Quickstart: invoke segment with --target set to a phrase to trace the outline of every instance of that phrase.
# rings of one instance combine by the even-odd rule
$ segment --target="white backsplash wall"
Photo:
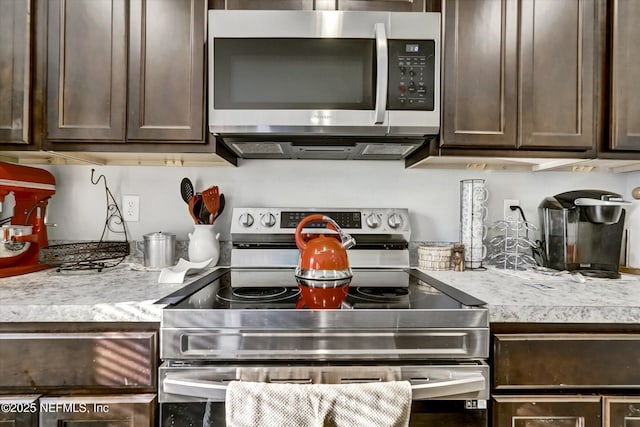
[[[631,193],[634,188],[640,186],[640,172],[626,173],[627,183],[627,188],[625,194],[625,199],[633,201],[633,208],[628,210],[627,225],[628,229],[631,231],[630,242],[630,248],[629,265],[633,267],[640,268],[640,200],[636,200],[631,197]]]
[[[405,207],[409,209],[414,241],[458,241],[459,197],[459,180],[477,178],[485,179],[489,193],[488,206],[489,212],[488,223],[502,218],[503,199],[518,199],[529,221],[539,225],[537,207],[544,197],[570,190],[592,188],[620,192],[630,199],[630,191],[637,183],[639,174],[544,172],[535,173],[455,170],[405,169],[402,161],[345,161],[245,160],[237,167],[153,167],[95,166],[96,176],[103,173],[121,209],[122,195],[136,195],[140,197],[140,221],[127,224],[130,240],[141,240],[144,234],[157,231],[174,232],[179,240],[185,240],[193,225],[187,207],[180,195],[180,182],[183,177],[190,177],[198,192],[211,185],[218,185],[226,200],[225,212],[216,224],[222,240],[229,240],[230,214],[233,206],[334,207]],[[104,185],[91,185],[90,179],[92,166],[45,166],[56,177],[57,189],[50,202],[49,221],[58,225],[49,229],[50,240],[98,240],[104,224],[106,208]],[[640,240],[640,209],[636,200],[631,213],[633,232]],[[108,239],[118,240],[118,236],[109,235]]]

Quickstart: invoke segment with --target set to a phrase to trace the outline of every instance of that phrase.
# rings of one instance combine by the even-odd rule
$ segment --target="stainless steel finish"
[[[254,267],[258,266],[281,267],[293,267],[297,266],[299,255],[299,250],[294,248],[284,249],[266,249],[254,248],[250,249],[234,248],[231,254],[231,259],[230,263],[231,267]],[[400,268],[408,266],[410,261],[408,249],[403,250],[370,249],[362,250],[358,250],[357,245],[347,251],[350,266],[354,268]]]
[[[162,232],[155,232],[153,233],[145,234],[143,237],[143,242],[136,242],[137,247],[143,254],[143,261],[145,266],[153,268],[162,268],[172,266],[175,264],[176,259],[176,238],[175,234]],[[141,250],[138,244],[143,243],[143,247]]]
[[[32,235],[32,226],[18,225],[3,225],[0,229],[0,258],[10,258],[19,256],[28,250],[31,244],[30,242],[19,242],[12,239],[14,237]]]
[[[347,251],[350,267],[396,268],[409,266],[409,254],[408,245],[411,233],[408,209],[378,208],[329,208],[325,209],[309,208],[254,208],[233,208],[231,223],[231,237],[234,247],[231,256],[231,267],[254,267],[258,266],[275,267],[294,267],[298,265],[299,253],[294,241],[295,228],[286,228],[281,225],[283,212],[292,211],[314,213],[337,212],[359,212],[361,228],[340,227],[343,232],[353,237],[356,244]],[[359,241],[361,246],[366,242],[378,244],[380,248],[359,249]],[[304,228],[303,233],[318,233],[318,228]],[[404,247],[391,250],[384,247],[392,244]],[[331,230],[321,230],[326,234],[335,233]],[[274,248],[274,244],[280,245]]]
[[[159,402],[202,401],[224,402],[226,388],[229,381],[240,381],[307,384],[341,384],[367,382],[411,381],[413,400],[439,399],[480,399],[484,400],[489,398],[489,367],[483,362],[460,364],[453,362],[445,365],[420,365],[380,366],[376,365],[314,366],[303,365],[287,366],[278,365],[266,367],[256,366],[235,366],[195,365],[174,366],[165,363],[160,369]]]
[[[288,211],[304,211],[309,213],[340,212],[360,212],[362,225],[360,229],[354,228],[340,227],[347,233],[353,236],[358,243],[358,235],[378,236],[386,242],[409,242],[411,233],[408,209],[392,208],[329,208],[323,209],[313,208],[265,207],[260,208],[252,207],[233,208],[230,232],[233,243],[288,242],[293,242],[293,236],[296,228],[281,228],[281,213]],[[376,227],[368,224],[367,218],[372,215],[385,220]],[[267,228],[262,222],[263,217],[270,215],[275,218],[275,225]],[[315,233],[318,229],[305,229],[304,232]],[[398,225],[395,227],[391,227],[388,220],[394,218],[391,222]],[[261,220],[254,222],[254,217]]]
[[[601,224],[613,224],[619,221],[622,211],[622,207],[633,204],[618,197],[608,197],[605,199],[583,198],[579,198],[574,201],[575,205],[584,208],[586,214],[590,221]]]
[[[353,276],[352,272],[350,268],[342,270],[324,270],[306,269],[296,268],[295,274],[296,278],[313,281],[314,280],[325,281],[323,280],[331,281],[347,279]]]
[[[401,215],[394,213],[395,214],[391,214],[388,218],[388,222],[389,226],[393,229],[399,228],[402,224],[403,220]]]
[[[215,109],[215,86],[209,83],[209,131],[217,136],[221,136],[227,146],[241,158],[317,158],[340,159],[402,159],[424,143],[426,135],[437,135],[440,124],[440,31],[441,21],[439,13],[388,12],[378,11],[357,11],[209,10],[209,81],[214,82],[215,65],[215,38],[319,38],[372,39],[376,41],[378,54],[376,59],[377,73],[375,108],[369,110],[347,109]],[[388,64],[387,39],[435,40],[434,111],[386,110],[388,87]],[[311,135],[317,137],[312,140],[307,139]],[[250,136],[251,140],[239,138]]]
[[[374,214],[376,213],[367,215],[366,220],[366,225],[370,228],[374,229],[378,227],[381,223],[380,218],[380,214]]]
[[[474,359],[487,357],[489,344],[488,315],[486,309],[469,308],[461,310],[328,310],[324,311],[304,310],[200,310],[195,309],[167,310],[163,313],[161,336],[162,343],[161,358],[179,360],[196,359],[257,360],[265,358],[283,360],[342,360],[356,358],[366,360],[390,360],[409,359],[416,360],[439,359]]]
[[[374,32],[376,40],[376,51],[377,55],[376,64],[376,71],[377,77],[375,111],[376,111],[374,124],[383,124],[385,117],[387,97],[388,75],[388,49],[386,32],[385,31],[384,23],[379,22],[374,25]]]
[[[274,215],[270,213],[266,213],[268,214],[263,215],[260,221],[261,221],[261,225],[268,228],[273,227],[276,223],[276,219]]]
[[[253,225],[254,221],[253,216],[249,213],[244,213],[240,215],[239,220],[239,224],[244,227],[250,227]],[[261,219],[262,226],[263,225],[264,227],[264,224]]]
[[[624,206],[631,205],[632,202],[620,199],[614,198],[606,200],[601,200],[590,198],[579,198],[574,201],[576,206]]]

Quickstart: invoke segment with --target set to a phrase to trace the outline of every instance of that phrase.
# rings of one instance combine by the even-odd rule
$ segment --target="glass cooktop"
[[[484,302],[455,289],[415,269],[354,269],[352,279],[342,282],[306,282],[296,279],[293,269],[287,268],[258,269],[248,268],[237,269],[223,268],[217,270],[158,302],[170,304],[169,309],[237,309],[241,310],[262,309],[336,309],[343,310],[366,309],[416,309],[420,310],[437,309],[449,310],[484,305]]]

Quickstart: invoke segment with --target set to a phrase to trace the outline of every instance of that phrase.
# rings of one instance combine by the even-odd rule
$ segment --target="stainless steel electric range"
[[[410,221],[407,209],[234,208],[232,216],[231,236],[233,244],[230,267],[218,269],[160,301],[168,304],[162,316],[160,349],[163,362],[159,375],[159,397],[162,426],[224,425],[224,405],[226,384],[232,380],[299,383],[337,383],[408,380],[412,383],[413,400],[410,425],[486,426],[487,422],[486,402],[489,398],[489,321],[484,302],[457,290],[409,266]],[[356,240],[356,246],[347,251],[354,276],[346,286],[310,288],[297,282],[293,272],[299,256],[292,237],[297,223],[308,214],[319,212],[331,217]],[[304,233],[317,233],[316,224],[312,223]]]

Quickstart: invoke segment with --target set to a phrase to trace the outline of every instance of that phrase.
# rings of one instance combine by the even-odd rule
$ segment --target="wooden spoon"
[[[217,186],[213,186],[208,188],[202,192],[202,197],[204,204],[206,208],[210,213],[209,223],[213,224],[217,213],[220,206],[220,199],[219,190]]]

